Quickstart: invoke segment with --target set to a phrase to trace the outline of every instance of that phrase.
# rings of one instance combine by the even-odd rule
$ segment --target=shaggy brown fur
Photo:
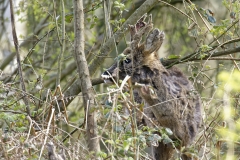
[[[131,77],[132,84],[137,83],[143,84],[145,85],[137,89],[136,89],[145,102],[147,103],[148,109],[144,111],[148,115],[156,119],[160,126],[170,128],[174,135],[170,138],[180,140],[182,146],[187,146],[192,143],[198,131],[201,121],[201,104],[200,99],[189,80],[177,68],[173,67],[169,69],[164,68],[160,61],[157,53],[164,39],[164,33],[158,29],[152,30],[151,16],[148,23],[144,22],[144,18],[139,20],[137,24],[133,26],[130,26],[131,40],[132,40],[130,46],[124,52],[127,58],[119,62],[119,68],[117,68],[117,64],[113,64],[107,71],[103,73],[102,77],[106,79],[110,73],[115,78],[116,78],[114,73],[118,72],[119,78],[124,79],[126,75],[132,76]],[[172,156],[173,148],[171,145],[166,145],[161,142],[158,147],[153,147],[152,153],[155,160],[167,160]],[[150,32],[146,38],[146,41],[141,44],[139,44],[144,34]],[[150,122],[146,119],[143,119],[148,126],[151,126]]]

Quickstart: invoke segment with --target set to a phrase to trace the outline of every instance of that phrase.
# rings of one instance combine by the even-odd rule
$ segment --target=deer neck
[[[146,80],[144,81],[138,81],[140,84],[141,82],[147,85],[150,85],[154,92],[154,95],[150,94],[150,91],[148,90],[142,90],[142,97],[146,100],[149,105],[154,105],[158,103],[160,102],[158,101],[165,101],[169,98],[166,98],[169,96],[168,89],[165,84],[166,82],[166,78],[164,77],[168,77],[169,73],[167,69],[158,61],[153,61],[150,63],[147,64],[149,65],[145,65],[142,67],[142,71],[140,75],[140,79],[138,80]]]

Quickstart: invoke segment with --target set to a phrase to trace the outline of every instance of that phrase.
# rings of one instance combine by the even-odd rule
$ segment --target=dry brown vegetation
[[[96,156],[100,159],[151,159],[146,149],[153,144],[157,146],[159,142],[172,143],[177,146],[178,142],[171,138],[172,131],[166,128],[159,130],[155,128],[145,126],[139,130],[135,113],[142,111],[143,106],[140,102],[133,114],[126,114],[125,105],[134,106],[135,102],[126,82],[120,80],[118,85],[105,85],[100,77],[101,73],[114,62],[121,59],[121,53],[129,44],[129,34],[128,25],[135,24],[145,13],[152,14],[154,27],[163,30],[166,37],[158,54],[165,68],[175,67],[180,68],[186,76],[192,83],[201,97],[202,105],[202,117],[203,123],[194,140],[189,147],[177,151],[174,157],[179,158],[184,153],[197,159],[236,160],[239,156],[239,131],[240,127],[239,110],[239,50],[239,23],[240,1],[214,0],[181,0],[163,1],[159,0],[111,1],[83,1],[83,9],[80,16],[84,17],[84,29],[75,25],[81,22],[77,18],[76,1],[65,1],[25,0],[14,1],[10,10],[11,1],[3,0],[0,3],[0,56],[0,155],[1,159],[92,159]],[[79,32],[86,41],[77,38]],[[86,70],[83,71],[81,65],[83,61]],[[78,46],[84,46],[77,52]],[[84,81],[80,81],[82,77],[86,77]]]

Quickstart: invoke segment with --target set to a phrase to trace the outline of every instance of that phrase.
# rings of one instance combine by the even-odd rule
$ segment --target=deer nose
[[[112,74],[113,77],[117,77],[119,74],[120,70],[121,69],[118,68],[114,69],[114,70]]]

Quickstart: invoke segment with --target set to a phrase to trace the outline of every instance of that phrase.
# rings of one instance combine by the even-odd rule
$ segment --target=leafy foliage
[[[62,15],[61,5],[60,1],[35,0],[21,1],[15,6],[15,14],[17,25],[16,29],[18,34],[26,92],[22,91],[14,58],[15,52],[11,35],[10,15],[7,14],[8,0],[2,0],[0,4],[1,17],[0,50],[0,127],[0,157],[4,159],[48,159],[48,153],[47,143],[53,141],[57,154],[64,153],[67,159],[93,159],[95,153],[90,153],[87,148],[85,129],[86,122],[84,110],[82,106],[82,96],[79,92],[79,85],[74,85],[77,78],[75,59],[72,55],[74,42],[73,21],[73,8],[72,1],[64,1],[66,14]],[[168,2],[158,2],[151,10],[153,17],[154,24],[165,32],[166,36],[163,49],[159,53],[168,67],[181,63],[176,67],[181,67],[195,86],[197,92],[201,94],[203,106],[203,124],[198,136],[193,145],[186,148],[182,148],[179,152],[201,159],[236,159],[240,156],[239,137],[240,124],[239,109],[239,54],[227,51],[239,48],[239,19],[240,1],[217,0],[211,1],[199,0],[199,3],[184,1],[176,5],[179,1],[172,0]],[[98,120],[98,127],[102,150],[97,155],[103,159],[114,159],[118,158],[127,159],[146,158],[150,157],[146,150],[150,145],[158,145],[159,140],[177,147],[180,142],[170,139],[172,132],[166,128],[137,127],[137,114],[144,104],[136,104],[132,98],[131,86],[125,85],[124,89],[120,91],[119,86],[124,82],[120,81],[113,86],[104,87],[98,83],[95,87],[98,103],[96,107],[99,111]],[[115,1],[108,4],[110,19],[105,20],[103,1],[97,0],[93,1],[84,1],[85,25],[85,50],[88,63],[95,57],[103,45],[108,43],[105,29],[108,24],[111,29],[111,37],[118,31],[124,31],[123,25],[132,13],[136,11],[142,1]],[[114,59],[121,60],[127,58],[121,52],[128,44],[128,35],[123,40],[115,42],[115,47],[105,62],[99,61],[92,62],[102,64],[101,68],[108,67]],[[61,20],[64,15],[66,23],[66,46],[62,61],[61,85],[56,87],[56,72],[58,65],[58,57],[61,51],[62,25]],[[22,98],[27,96],[31,113],[30,115],[26,115],[26,106]],[[101,69],[91,79],[98,78]],[[126,98],[131,99],[130,103],[126,103]],[[225,52],[220,56],[216,54],[220,52]],[[167,4],[172,3],[175,8]]]

